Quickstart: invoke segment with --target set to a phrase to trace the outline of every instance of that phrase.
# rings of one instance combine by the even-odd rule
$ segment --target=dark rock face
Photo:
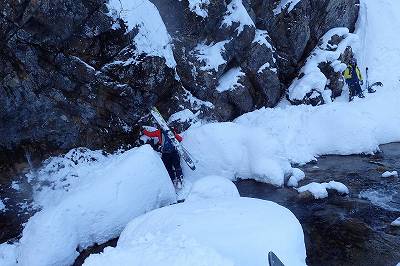
[[[132,129],[147,111],[147,107],[153,105],[162,98],[172,94],[172,88],[176,86],[175,71],[167,67],[163,58],[144,55],[133,55],[127,46],[134,50],[130,42],[130,38],[121,20],[119,29],[112,29],[113,20],[108,14],[104,1],[75,1],[60,0],[56,1],[3,1],[0,5],[3,14],[0,18],[2,24],[0,58],[0,124],[0,147],[3,153],[8,151],[12,153],[19,150],[34,151],[41,153],[66,150],[78,146],[112,149],[135,140],[131,135]],[[136,62],[122,66],[109,64],[117,60],[127,60],[131,58]]]
[[[35,158],[41,158],[79,146],[112,150],[123,144],[133,143],[139,132],[139,124],[147,122],[147,107],[157,104],[166,117],[188,108],[198,119],[231,120],[242,114],[263,106],[273,107],[285,93],[286,89],[321,36],[330,28],[344,26],[353,29],[358,13],[357,0],[301,0],[292,11],[285,10],[277,16],[272,10],[277,7],[278,1],[266,0],[213,0],[201,7],[208,13],[203,17],[189,9],[189,0],[150,0],[158,9],[172,40],[173,53],[177,64],[176,69],[168,67],[164,58],[137,52],[132,40],[138,33],[137,28],[129,31],[124,21],[110,17],[106,2],[98,0],[13,1],[8,0],[0,2],[0,107],[0,141],[1,163],[10,161],[17,162],[26,161],[25,153],[35,153]],[[226,73],[239,66],[245,75],[228,91],[218,92],[217,87]],[[226,18],[236,12],[244,15],[245,21]],[[331,81],[333,91],[341,85]],[[336,73],[326,72],[337,80]]]

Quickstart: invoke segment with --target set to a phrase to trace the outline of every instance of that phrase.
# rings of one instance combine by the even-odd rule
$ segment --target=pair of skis
[[[370,85],[369,83],[369,79],[368,74],[369,69],[367,66],[366,71],[366,89],[368,93],[373,93],[377,91],[373,88],[376,86],[378,86],[382,87],[383,85],[383,83],[381,82],[376,82]]]
[[[159,112],[156,107],[152,107],[150,111],[153,117],[161,128],[167,135],[170,140],[181,157],[189,167],[191,169],[195,171],[196,167],[193,160],[188,152],[183,146],[175,137],[175,135],[169,127],[167,123]]]

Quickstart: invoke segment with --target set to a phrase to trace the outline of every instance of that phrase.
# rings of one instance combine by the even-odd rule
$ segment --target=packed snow
[[[292,11],[294,8],[301,0],[280,0],[280,1],[278,5],[273,11],[275,15],[278,15],[283,12],[286,8],[288,13]]]
[[[204,18],[208,16],[207,7],[210,3],[210,0],[189,0],[189,6],[190,10],[199,16]]]
[[[229,70],[220,77],[218,87],[217,85],[216,91],[221,92],[233,90],[237,87],[242,85],[238,82],[241,77],[245,76],[245,74],[240,67],[236,67]]]
[[[396,171],[387,171],[383,173],[382,176],[383,178],[394,177],[398,177],[398,172]]]
[[[328,190],[334,190],[341,194],[346,195],[344,194],[349,194],[349,189],[342,183],[334,181],[330,181],[329,183],[319,183],[313,182],[297,189],[298,193],[310,192],[316,200],[317,199],[322,199],[328,197]]]
[[[398,218],[390,224],[393,226],[400,227],[400,217]]]
[[[198,200],[170,206],[155,210],[133,220],[125,229],[121,235],[116,248],[107,247],[102,254],[91,255],[85,262],[84,266],[111,265],[174,265],[243,265],[262,266],[266,265],[268,251],[274,251],[286,266],[305,265],[306,253],[304,243],[302,227],[294,215],[287,209],[272,202],[256,199],[232,197],[224,198]]]
[[[243,31],[245,26],[250,26],[255,27],[254,23],[251,18],[246,9],[243,5],[242,0],[233,0],[227,5],[227,10],[224,16],[221,27],[224,26],[230,26],[234,23],[238,23],[238,26],[236,30],[238,35]]]
[[[223,41],[213,44],[207,45],[203,43],[196,46],[195,51],[197,58],[201,61],[206,65],[201,67],[202,70],[213,70],[218,71],[219,66],[227,63],[226,62],[226,61],[223,57],[223,52],[225,51],[225,47],[224,46],[230,41]]]
[[[149,55],[162,57],[165,58],[167,66],[175,69],[176,63],[172,50],[171,40],[164,23],[156,7],[148,0],[109,0],[108,7],[110,11],[110,15],[115,18],[121,18],[126,22],[129,31],[137,27],[138,32],[133,39],[135,46],[135,51],[138,53],[144,53]]]
[[[239,193],[236,187],[233,182],[226,178],[219,176],[208,176],[200,179],[193,184],[190,191],[190,194],[187,196],[186,201],[200,200],[214,198],[240,197]]]
[[[175,190],[158,154],[152,150],[150,146],[146,145],[102,160],[93,167],[90,162],[77,164],[77,167],[85,169],[75,169],[71,165],[61,173],[65,174],[72,170],[75,180],[66,188],[55,183],[54,190],[64,190],[58,193],[52,193],[48,190],[41,193],[51,195],[37,197],[38,203],[44,208],[30,219],[23,230],[23,234],[18,245],[18,260],[21,265],[71,265],[79,254],[76,249],[83,249],[96,243],[100,244],[118,236],[129,221],[138,216],[149,211],[176,202]],[[50,161],[50,169],[55,165]]]

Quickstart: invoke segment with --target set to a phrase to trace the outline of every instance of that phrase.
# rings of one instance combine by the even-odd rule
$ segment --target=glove
[[[360,82],[360,85],[364,85],[362,84],[364,83],[362,79]]]

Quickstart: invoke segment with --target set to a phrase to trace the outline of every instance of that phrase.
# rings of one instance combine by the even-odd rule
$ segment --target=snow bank
[[[357,46],[359,39],[357,35],[349,33],[348,28],[335,28],[328,31],[321,39],[320,43],[313,51],[303,67],[299,72],[304,74],[302,78],[297,78],[293,81],[288,90],[288,95],[290,100],[302,100],[307,94],[313,90],[315,90],[321,93],[324,91],[328,81],[327,77],[322,73],[318,65],[323,62],[329,63],[337,72],[341,72],[346,69],[346,65],[339,60],[340,57],[348,46]],[[332,45],[328,43],[334,35],[340,36],[344,39],[337,45]]]
[[[212,175],[217,175],[226,177],[232,180],[239,178],[244,179],[253,179],[279,186],[283,186],[285,176],[291,175],[292,169],[288,160],[282,157],[285,153],[281,145],[276,139],[272,138],[263,130],[259,128],[251,128],[233,123],[212,123],[196,128],[189,129],[185,134],[183,145],[189,150],[196,162],[197,171],[192,171],[183,164],[185,177],[192,180],[196,180],[205,176]]]
[[[245,76],[245,74],[240,67],[236,67],[231,69],[225,73],[220,77],[218,87],[217,85],[216,89],[218,92],[222,92],[226,91],[233,90],[238,86],[242,86],[242,85],[238,83],[239,79],[243,76]]]
[[[171,40],[164,23],[156,7],[148,0],[109,0],[108,7],[110,11],[110,15],[115,18],[121,18],[126,22],[129,31],[136,27],[138,28],[138,34],[133,38],[136,50],[139,54],[144,53],[149,55],[162,57],[166,59],[166,64],[171,68],[175,68],[176,64],[173,54],[171,44]]]
[[[186,199],[186,201],[200,200],[204,199],[219,198],[240,197],[238,190],[233,182],[226,178],[218,176],[209,176],[202,178],[197,181],[192,185],[191,190],[189,194]]]
[[[262,200],[246,198],[229,198],[227,199],[217,199],[193,201],[166,207],[153,211],[135,219],[127,226],[121,235],[116,248],[107,248],[102,254],[92,255],[85,261],[85,266],[110,265],[172,265],[243,265],[262,266],[266,265],[268,251],[273,251],[282,260],[285,265],[305,265],[306,256],[302,228],[295,216],[289,210],[272,202]]]
[[[222,22],[221,27],[226,26],[230,26],[234,23],[238,23],[239,25],[236,30],[238,35],[242,32],[245,26],[251,26],[255,27],[255,26],[251,18],[246,9],[243,5],[242,0],[233,0],[227,5],[227,10],[223,18]]]
[[[389,172],[391,171],[387,171],[383,173],[382,176],[383,178],[394,177],[398,177],[398,173],[397,171],[393,171]]]
[[[86,176],[82,179],[78,176],[78,180],[71,190],[65,192],[61,197],[49,197],[56,199],[56,204],[44,204],[45,208],[30,219],[24,228],[18,252],[18,260],[21,265],[71,265],[78,254],[76,248],[83,249],[95,243],[103,243],[118,236],[129,221],[135,217],[154,209],[175,202],[176,197],[174,188],[160,158],[150,146],[146,145],[115,156],[103,161],[102,165],[97,165],[95,169],[91,168],[91,172],[84,172]]]
[[[322,199],[328,197],[328,189],[337,191],[338,193],[343,194],[349,194],[349,191],[347,187],[342,183],[334,181],[330,181],[329,183],[319,183],[313,182],[307,185],[301,187],[296,190],[300,193],[309,192],[313,195],[315,199]]]
[[[274,139],[281,146],[280,150],[285,152],[282,156],[295,163],[306,163],[313,160],[320,155],[331,154],[349,155],[349,154],[372,153],[378,151],[381,144],[400,141],[400,114],[399,110],[400,102],[400,89],[385,88],[376,92],[373,96],[363,99],[356,99],[350,104],[346,102],[337,102],[316,107],[308,106],[285,106],[272,109],[265,108],[243,115],[234,121],[247,128],[248,133],[255,129],[263,131],[266,140]]]
[[[398,218],[390,224],[393,226],[400,227],[400,217]]]

